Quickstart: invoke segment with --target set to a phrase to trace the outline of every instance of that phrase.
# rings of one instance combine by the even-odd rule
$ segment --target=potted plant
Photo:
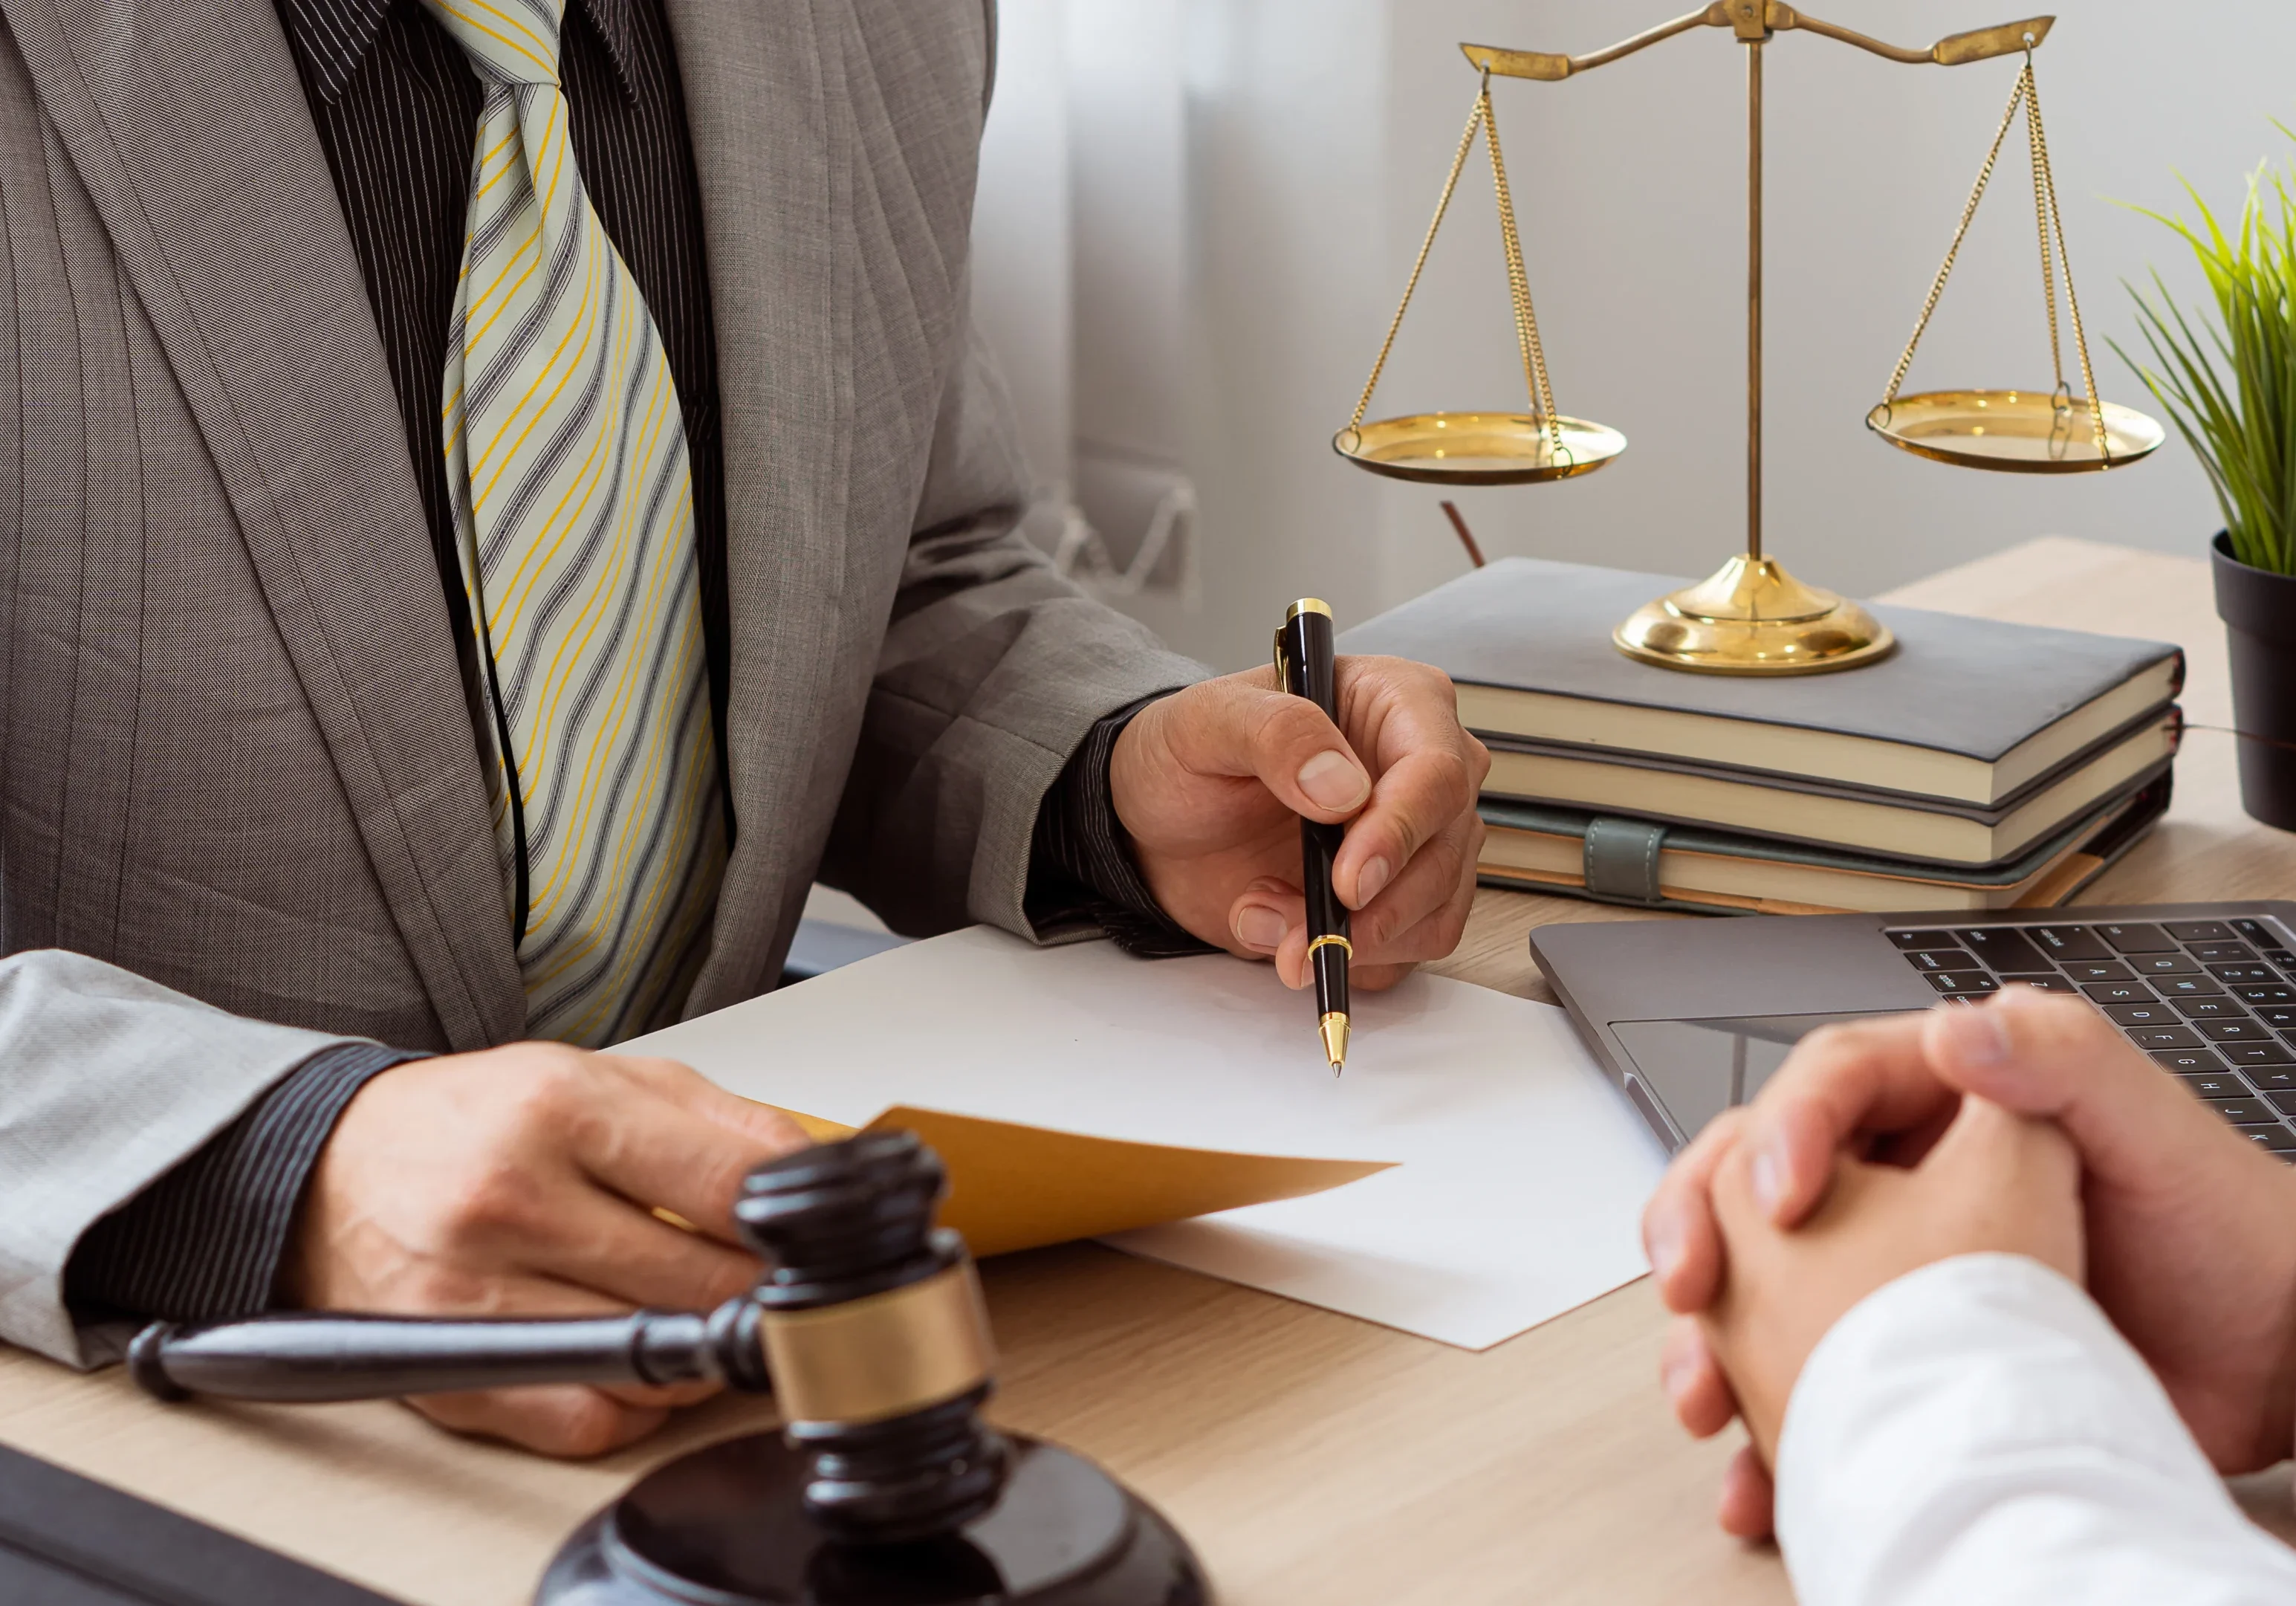
[[[2140,363],[2120,352],[2160,402],[2210,478],[2225,523],[2210,545],[2217,609],[2227,630],[2243,807],[2251,816],[2278,828],[2296,830],[2296,194],[2289,175],[2264,165],[2252,174],[2236,225],[2228,233],[2187,184],[2200,223],[2147,212],[2185,241],[2205,274],[2214,305],[2197,332],[2154,272],[2152,296],[2131,287],[2152,364]]]

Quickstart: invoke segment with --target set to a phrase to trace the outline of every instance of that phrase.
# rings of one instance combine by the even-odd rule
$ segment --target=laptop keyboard
[[[1885,933],[1935,990],[1946,997],[1977,998],[2013,981],[2089,998],[2135,1043],[2255,1143],[2296,1163],[2296,953],[2277,924],[2259,917],[2177,922],[1890,929]]]

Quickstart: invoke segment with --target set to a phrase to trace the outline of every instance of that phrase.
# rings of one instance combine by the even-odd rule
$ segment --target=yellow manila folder
[[[1390,1168],[1391,1162],[1268,1156],[1101,1138],[1011,1122],[898,1105],[875,1117],[864,1130],[908,1128],[939,1154],[947,1170],[950,1189],[939,1220],[961,1233],[976,1258],[1164,1224],[1214,1212],[1317,1193]],[[856,1128],[793,1111],[786,1111],[816,1142],[854,1136]]]

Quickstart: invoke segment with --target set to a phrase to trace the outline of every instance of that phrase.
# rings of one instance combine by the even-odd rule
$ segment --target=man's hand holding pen
[[[1459,941],[1472,897],[1483,831],[1474,803],[1490,761],[1485,748],[1458,724],[1454,689],[1447,676],[1423,665],[1388,657],[1341,657],[1337,661],[1337,724],[1304,699],[1285,694],[1272,666],[1201,683],[1149,706],[1132,720],[1116,746],[1110,774],[1114,803],[1148,883],[1166,912],[1193,934],[1244,957],[1272,957],[1285,985],[1300,989],[1310,981],[1300,836],[1300,818],[1347,825],[1332,875],[1336,892],[1352,913],[1353,986],[1375,989],[1394,984],[1417,963],[1447,955]]]

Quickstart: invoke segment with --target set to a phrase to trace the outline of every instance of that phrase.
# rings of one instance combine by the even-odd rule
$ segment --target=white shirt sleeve
[[[2152,1373],[2081,1289],[2030,1258],[1988,1253],[1936,1262],[1884,1286],[1848,1312],[1811,1353],[1791,1397],[1777,1450],[1775,1529],[1801,1606],[2286,1606],[2296,1602],[2296,1553],[2247,1520],[2202,1454]]]

